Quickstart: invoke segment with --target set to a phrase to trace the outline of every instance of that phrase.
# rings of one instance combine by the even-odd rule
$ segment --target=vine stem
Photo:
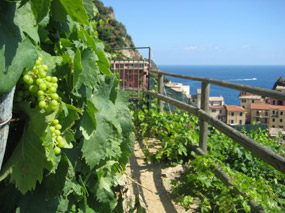
[[[134,183],[145,189],[154,194],[158,195],[158,193],[151,190],[141,184],[134,179],[132,178],[124,171],[123,170],[122,166],[120,164],[118,165],[114,165],[117,167],[118,171],[122,172],[120,173],[126,175],[127,178]]]
[[[151,190],[141,184],[132,178],[127,174],[124,172],[122,173],[125,174],[128,179],[134,183],[147,190],[154,194],[158,195],[158,193]]]

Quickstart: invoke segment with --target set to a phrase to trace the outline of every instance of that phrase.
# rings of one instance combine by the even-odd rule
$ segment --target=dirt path
[[[127,168],[127,172],[129,176],[147,188],[146,189],[134,183],[135,182],[130,183],[130,193],[135,194],[135,195],[139,194],[143,202],[145,203],[147,211],[151,213],[161,213],[165,212],[170,213],[194,212],[190,210],[186,212],[183,207],[179,206],[174,203],[174,198],[171,194],[171,189],[170,180],[180,176],[183,170],[181,165],[174,167],[167,167],[164,165],[157,163],[146,163],[144,160],[144,155],[141,149],[142,148],[138,142],[137,142],[135,146],[135,150],[134,155],[130,157],[130,162]]]

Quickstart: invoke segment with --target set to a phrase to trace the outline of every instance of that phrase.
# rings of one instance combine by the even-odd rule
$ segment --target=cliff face
[[[115,51],[114,49],[118,49],[128,47],[126,48],[131,48],[135,47],[135,46],[130,35],[128,34],[126,29],[124,25],[116,20],[113,8],[111,7],[105,7],[103,3],[102,2],[98,0],[94,0],[94,4],[95,4],[99,11],[99,16],[98,14],[95,20],[98,22],[97,30],[99,38],[105,43],[105,50],[112,53],[114,52],[118,52],[118,50]],[[118,57],[123,58],[134,58],[138,59],[142,57],[137,50],[127,49],[124,50],[119,50],[120,53]]]

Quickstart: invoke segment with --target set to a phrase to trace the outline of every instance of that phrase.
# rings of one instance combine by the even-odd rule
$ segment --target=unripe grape
[[[58,106],[58,102],[56,100],[52,100],[50,103],[52,107],[57,107]]]
[[[38,96],[38,101],[44,101],[45,100],[45,96]]]
[[[54,119],[53,121],[52,119],[52,124],[55,125],[59,124],[59,120],[58,119]]]
[[[35,85],[31,85],[29,88],[29,91],[34,94],[36,94],[37,93],[39,88],[37,88],[39,87]]]
[[[63,139],[62,136],[57,136],[56,138],[57,142],[61,141]]]
[[[26,84],[29,80],[30,78],[30,76],[29,75],[24,75],[23,79]]]
[[[39,107],[42,109],[46,108],[46,102],[44,101],[40,101],[39,103]]]
[[[39,85],[39,89],[43,91],[44,91],[48,88],[47,87],[46,83],[43,83]]]
[[[38,86],[43,83],[45,82],[41,79],[37,79],[36,82],[36,83]]]
[[[55,130],[54,132],[56,136],[60,136],[61,132],[59,130]]]
[[[51,94],[50,97],[54,100],[58,100],[59,96],[55,93]]]
[[[55,93],[56,92],[56,88],[52,87],[50,87],[49,90],[51,93]]]
[[[58,147],[63,148],[65,147],[65,141],[63,140],[59,141],[58,142]]]
[[[57,155],[61,153],[61,149],[58,147],[56,147],[53,149],[55,154]]]
[[[16,96],[15,99],[16,102],[20,102],[24,99],[22,97],[18,96]]]
[[[51,76],[47,76],[46,79],[46,80],[50,82],[51,80]]]
[[[52,83],[52,87],[57,88],[58,88],[58,84],[56,83]]]
[[[40,90],[37,92],[38,96],[44,96],[45,92],[44,94],[44,91]]]
[[[54,126],[50,126],[50,129],[51,133],[55,132],[55,127]]]
[[[53,83],[57,83],[58,81],[57,76],[56,78],[55,76],[51,78],[51,82]]]
[[[24,96],[24,92],[20,90],[19,92],[18,90],[18,96],[23,97]]]
[[[62,128],[61,124],[57,124],[56,126],[55,124],[55,128],[58,130],[61,130]]]
[[[48,66],[46,65],[42,65],[42,67],[46,72],[48,70]]]
[[[42,70],[39,71],[39,76],[42,78],[46,77],[47,74],[46,71]]]

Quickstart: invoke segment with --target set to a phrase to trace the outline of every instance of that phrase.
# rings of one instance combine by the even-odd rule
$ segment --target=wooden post
[[[200,118],[200,129],[199,146],[203,152],[207,153],[207,144],[208,126],[208,122],[203,119]],[[202,82],[201,100],[201,109],[207,113],[209,113],[209,98],[210,84],[205,82]]]
[[[163,91],[164,85],[163,86],[164,82],[163,80],[164,76],[162,74],[158,73],[158,93],[162,95],[163,95]],[[163,103],[159,98],[158,100],[159,112],[162,112],[163,110]]]

